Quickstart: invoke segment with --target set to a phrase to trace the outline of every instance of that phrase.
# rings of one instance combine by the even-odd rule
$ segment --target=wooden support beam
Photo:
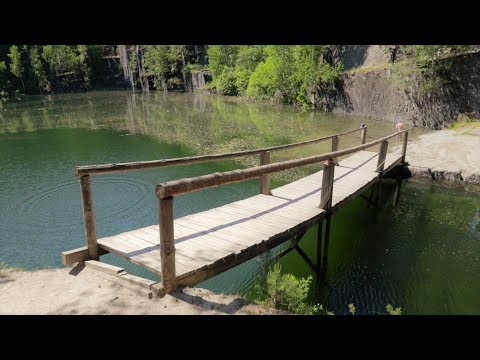
[[[325,162],[325,166],[323,172],[320,203],[319,207],[325,209],[326,211],[330,210],[332,203],[333,186],[334,180],[334,164],[332,160],[333,159],[329,159]]]
[[[328,257],[328,252],[330,236],[331,218],[331,214],[327,212],[326,220],[325,239],[324,244],[324,248],[322,266],[325,271],[327,267]]]
[[[164,199],[159,199],[159,217],[160,239],[160,249],[162,280],[162,286],[167,293],[176,289],[175,253],[174,235],[173,216],[173,197],[169,197]]]
[[[406,153],[408,137],[408,131],[403,134],[402,151],[402,162],[404,165],[405,161]]]
[[[129,274],[125,272],[119,274],[121,279],[127,282],[132,284],[143,288],[147,290],[151,290],[151,287],[157,282],[147,279],[137,276]]]
[[[316,267],[305,252],[297,245],[296,244],[295,249],[304,260],[314,273],[315,272],[317,271]]]
[[[397,206],[398,203],[400,198],[402,182],[402,179],[398,179],[396,183],[396,187],[395,189],[393,205],[394,207]]]
[[[65,265],[72,265],[78,262],[81,262],[89,259],[89,255],[88,248],[89,247],[85,246],[84,247],[62,252],[62,263]],[[108,253],[109,252],[103,249],[104,248],[99,248],[99,256],[104,255]]]
[[[113,275],[117,275],[125,271],[123,270],[125,269],[105,263],[104,263],[94,260],[87,260],[89,261],[85,261],[85,265],[90,268],[107,273]]]
[[[85,232],[88,249],[89,257],[90,259],[97,260],[99,259],[99,250],[97,242],[96,233],[96,229],[94,212],[93,205],[93,200],[90,177],[89,175],[80,176],[81,193],[83,210],[83,214],[85,226]]]
[[[361,143],[364,144],[365,144],[366,140],[367,128],[366,126],[361,128]]]
[[[369,205],[373,205],[374,207],[378,207],[377,206],[371,199],[373,192],[373,185],[372,187],[372,191],[370,195],[370,198],[367,197],[362,194],[360,194],[360,197],[364,199]]]
[[[380,173],[383,173],[388,146],[388,142],[389,141],[385,140],[381,142],[381,144],[379,154],[379,158],[378,158],[376,171]]]
[[[318,223],[317,230],[317,239],[316,258],[317,263],[316,266],[317,271],[318,273],[321,269],[321,259],[322,247],[323,227],[323,220]]]
[[[260,193],[266,195],[271,195],[270,185],[271,181],[271,175],[269,174],[264,174],[260,176]],[[265,165],[270,164],[270,153],[269,151],[265,151],[260,154],[260,165]]]
[[[339,138],[338,136],[334,136],[333,138],[332,136],[332,142],[331,151],[334,152],[338,150],[339,144]],[[336,166],[338,163],[337,159],[335,156],[332,161]]]

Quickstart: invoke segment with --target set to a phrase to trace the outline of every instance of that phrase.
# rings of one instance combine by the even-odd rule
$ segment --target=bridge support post
[[[332,136],[332,146],[331,148],[332,152],[335,151],[337,151],[339,146],[339,138],[338,136],[334,136],[333,138]],[[337,158],[333,158],[332,160],[335,165],[339,164],[338,163]]]
[[[97,242],[96,233],[96,228],[94,212],[93,205],[93,200],[90,177],[89,175],[80,176],[81,193],[83,210],[83,214],[85,226],[85,232],[87,243],[88,251],[88,255],[89,259],[95,260],[99,260],[99,250]]]
[[[173,214],[173,198],[172,196],[163,199],[159,199],[159,217],[160,239],[161,275],[162,284],[164,292],[168,293],[169,292],[175,290],[176,286],[175,255],[174,237]]]
[[[330,210],[327,214],[326,218],[325,237],[324,246],[323,257],[322,266],[324,271],[326,271],[327,267],[328,259],[328,251],[330,235],[331,221],[331,215]]]
[[[321,272],[322,252],[322,247],[323,227],[323,219],[319,221],[317,228],[317,239],[316,260],[316,266],[317,274]]]
[[[361,133],[361,143],[364,144],[365,144],[366,140],[367,127],[366,126],[362,128]]]
[[[408,131],[403,134],[402,151],[402,164],[405,164],[406,151],[408,138]]]
[[[379,174],[379,182],[378,186],[376,200],[374,201],[378,204],[380,201],[381,183],[382,183],[384,168],[387,153],[388,147],[388,141],[386,140],[382,142],[380,148],[378,161],[377,162],[377,168],[376,170]]]
[[[325,163],[325,167],[323,172],[322,185],[321,199],[320,203],[320,207],[326,210],[326,222],[325,235],[323,255],[322,267],[325,271],[327,265],[328,249],[330,233],[331,217],[332,197],[333,193],[334,175],[334,170],[335,164],[333,163],[333,159],[328,159]],[[317,257],[318,255],[318,248],[317,250]]]
[[[270,184],[271,175],[269,174],[265,174],[260,176],[260,193],[263,194],[267,195],[271,195]],[[270,153],[269,151],[265,151],[260,154],[260,165],[266,165],[270,163]]]

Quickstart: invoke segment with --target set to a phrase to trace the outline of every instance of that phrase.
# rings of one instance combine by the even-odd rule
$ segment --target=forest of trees
[[[190,74],[201,71],[211,75],[212,80],[206,87],[210,91],[225,95],[242,96],[304,106],[312,106],[311,94],[329,90],[337,86],[344,70],[338,55],[343,46],[329,45],[30,45],[0,45],[0,99],[17,98],[21,94],[41,94],[109,88],[128,88],[145,91],[152,89],[167,91],[185,91],[192,90]],[[447,70],[457,55],[478,51],[478,47],[470,45],[383,45],[383,49],[388,56],[394,79],[408,86],[416,86],[423,91],[432,91],[442,83],[441,72]]]

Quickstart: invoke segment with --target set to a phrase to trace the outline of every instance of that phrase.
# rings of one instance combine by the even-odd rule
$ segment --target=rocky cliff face
[[[330,90],[327,94],[315,93],[311,95],[316,107],[326,111],[359,115],[392,122],[402,121],[408,124],[436,129],[445,128],[454,121],[462,114],[474,117],[480,117],[480,54],[468,54],[458,58],[455,64],[449,72],[442,75],[447,82],[438,92],[423,94],[396,86],[390,81],[390,72],[389,68],[382,70],[346,72],[334,91]],[[353,60],[348,58],[348,53],[343,61],[357,65],[362,62],[358,58],[359,50],[351,51],[357,58]],[[368,51],[364,51],[368,56]]]

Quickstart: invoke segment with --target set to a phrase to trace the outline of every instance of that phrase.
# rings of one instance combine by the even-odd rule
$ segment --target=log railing
[[[352,133],[361,130],[361,135],[362,143],[365,143],[366,126],[362,128],[348,131],[320,138],[302,142],[264,148],[227,153],[169,159],[123,163],[119,163],[96,165],[79,166],[75,168],[75,174],[80,177],[83,212],[87,245],[88,249],[89,258],[98,260],[99,253],[96,236],[96,229],[90,176],[93,175],[120,172],[135,171],[154,168],[183,165],[237,158],[255,155],[260,155],[260,165],[266,165],[270,163],[270,151],[283,150],[317,143],[332,139],[332,150],[338,148],[338,137]],[[266,173],[260,176],[260,193],[265,194],[270,194],[270,175]]]
[[[379,153],[376,170],[382,175],[388,147],[388,139],[398,136],[398,134],[405,133],[404,140],[409,132],[405,130],[368,143],[346,149],[333,151],[325,154],[312,156],[294,160],[290,160],[243,169],[219,173],[215,173],[191,178],[186,178],[163,183],[156,186],[156,192],[159,199],[160,223],[160,241],[162,269],[162,286],[166,292],[174,290],[176,286],[174,234],[173,229],[173,202],[174,196],[220,185],[238,182],[271,174],[276,172],[325,161],[325,166],[323,174],[321,198],[319,207],[329,211],[332,205],[335,159],[341,156],[348,155],[371,147],[380,144]],[[406,150],[405,139],[402,148],[404,159]],[[332,141],[332,148],[337,146]]]

